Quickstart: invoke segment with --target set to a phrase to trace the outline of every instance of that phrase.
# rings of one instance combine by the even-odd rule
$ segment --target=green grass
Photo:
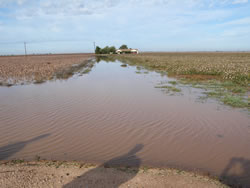
[[[158,88],[165,89],[170,92],[181,92],[181,89],[171,86],[165,85],[158,85],[160,86],[155,86],[155,88]]]
[[[244,101],[241,97],[235,96],[229,94],[225,95],[222,99],[222,102],[225,104],[229,105],[233,107],[241,107],[239,108],[249,107],[249,106],[248,102]]]
[[[177,82],[175,81],[169,81],[168,83],[172,84],[173,85],[177,85]]]
[[[24,160],[20,159],[15,159],[10,161],[12,162],[10,163],[15,164],[20,164],[26,162]]]
[[[136,67],[137,70],[141,70],[143,68],[139,66]]]
[[[204,80],[202,81],[198,80],[186,79],[182,79],[181,78],[180,83],[184,85],[188,85],[195,88],[199,88],[205,90],[205,92],[202,92],[207,96],[200,97],[200,99],[214,98],[220,101],[226,105],[233,107],[242,108],[249,108],[249,101],[246,100],[247,94],[247,88],[231,81],[226,81],[226,82],[215,80]]]
[[[87,74],[92,70],[89,68],[85,69],[80,73],[83,74]]]

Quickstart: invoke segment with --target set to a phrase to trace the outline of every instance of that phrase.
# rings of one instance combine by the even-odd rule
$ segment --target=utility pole
[[[25,56],[27,56],[26,43],[25,41],[24,44]]]
[[[96,49],[95,43],[96,42],[93,42],[94,46],[94,54]]]

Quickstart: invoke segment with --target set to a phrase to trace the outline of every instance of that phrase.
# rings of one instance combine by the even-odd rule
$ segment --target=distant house
[[[138,54],[139,53],[138,49],[120,49],[116,50],[116,53],[119,54],[128,54],[129,53],[134,54]]]

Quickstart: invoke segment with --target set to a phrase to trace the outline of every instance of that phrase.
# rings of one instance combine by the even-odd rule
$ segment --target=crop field
[[[144,53],[137,55],[113,55],[112,58],[116,58],[125,62],[131,65],[141,66],[150,70],[155,70],[163,73],[167,73],[169,77],[175,77],[180,83],[207,90],[205,93],[207,97],[217,98],[225,104],[235,107],[249,107],[250,75],[250,53],[242,52],[235,53],[225,52],[195,52],[191,53]]]
[[[129,59],[132,63],[139,64],[143,65],[149,68],[166,71],[171,75],[191,75],[195,78],[199,78],[203,79],[210,78],[214,78],[231,81],[237,83],[241,85],[248,85],[250,80],[250,53],[216,53],[145,53],[137,55],[124,55],[120,57]]]
[[[52,80],[55,76],[61,78],[67,77],[73,73],[75,69],[85,65],[87,60],[91,57],[91,54],[62,54],[60,55],[41,55],[19,56],[6,56],[0,57],[0,85],[4,85],[9,86],[17,84],[23,84],[29,82],[41,83],[47,80]],[[74,66],[78,64],[78,67]]]

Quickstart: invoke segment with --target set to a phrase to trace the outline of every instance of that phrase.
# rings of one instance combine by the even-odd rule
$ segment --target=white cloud
[[[248,3],[248,0],[235,0],[231,3],[234,4],[243,4]]]
[[[250,32],[250,26],[242,26],[244,27],[240,27],[228,29],[223,31],[221,35],[221,37],[242,37],[249,36]]]
[[[0,0],[0,6],[6,6],[13,3],[18,5],[22,5],[28,0]]]
[[[26,19],[30,17],[51,15],[72,16],[86,15],[101,14],[105,14],[110,11],[114,9],[137,9],[141,8],[142,10],[149,9],[156,7],[161,8],[166,8],[166,12],[174,10],[196,10],[200,8],[204,9],[208,9],[214,7],[218,8],[220,6],[230,4],[240,4],[248,2],[248,0],[143,0],[145,1],[137,0],[129,0],[125,1],[119,0],[39,0],[35,1],[29,0],[0,0],[0,6],[6,6],[15,4],[19,7],[14,7],[12,14],[19,18]]]
[[[244,17],[246,18],[237,19],[226,22],[222,24],[219,25],[226,26],[241,25],[250,25],[250,17]]]
[[[152,46],[156,47],[162,45],[162,48],[169,43],[176,46],[184,44],[191,47],[190,43],[194,40],[201,41],[202,45],[207,45],[203,41],[208,37],[239,37],[241,33],[247,39],[247,32],[241,30],[249,28],[250,18],[250,14],[246,11],[250,4],[242,4],[243,0],[239,3],[239,0],[134,0],[129,0],[125,1],[119,0],[21,0],[0,0],[0,5],[9,6],[5,12],[0,13],[0,21],[4,24],[1,31],[0,41],[15,41],[24,40],[29,42],[36,41],[74,41],[81,40],[88,42],[96,41],[100,46],[111,45],[119,45],[124,42],[131,46],[142,47],[152,42]],[[242,42],[249,43],[249,39]],[[232,5],[232,3],[238,3],[237,5]]]

